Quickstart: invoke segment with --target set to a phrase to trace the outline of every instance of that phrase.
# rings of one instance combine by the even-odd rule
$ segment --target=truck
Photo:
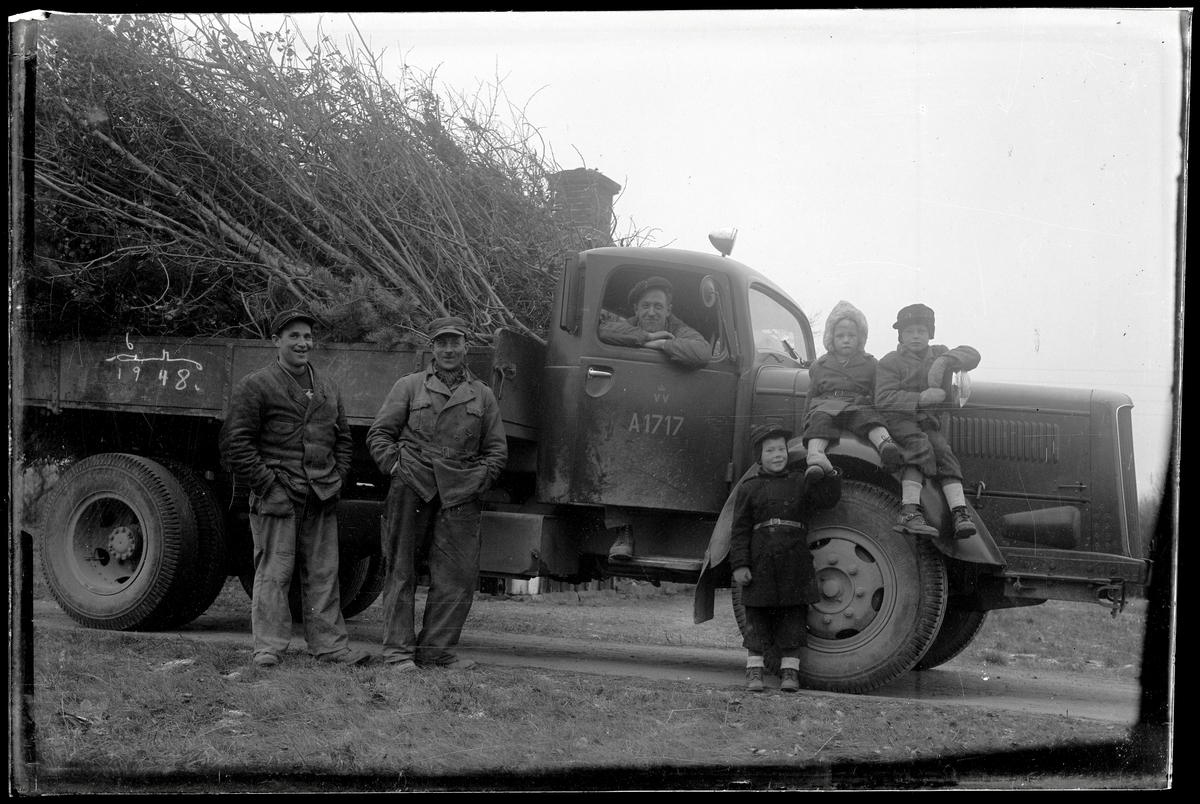
[[[756,462],[747,445],[751,428],[769,421],[802,432],[810,363],[817,357],[808,316],[766,275],[732,259],[733,231],[709,236],[720,254],[666,248],[600,247],[568,255],[560,269],[546,342],[502,328],[470,345],[466,364],[497,396],[509,444],[509,465],[484,500],[480,574],[498,578],[546,577],[572,583],[611,577],[696,584],[696,620],[712,617],[714,590],[729,587],[739,626],[744,613],[726,561],[731,492]],[[1117,612],[1150,581],[1151,566],[1139,530],[1130,397],[1114,392],[975,381],[954,386],[958,398],[942,424],[962,465],[976,536],[950,539],[950,514],[939,487],[927,483],[921,500],[939,537],[918,538],[892,531],[900,487],[870,444],[847,432],[827,454],[844,476],[842,501],[809,523],[821,600],[810,607],[801,678],[807,688],[856,693],[875,689],[904,673],[939,666],[966,648],[992,610],[1061,600],[1095,602]],[[107,629],[175,629],[203,614],[232,574],[250,591],[253,577],[246,491],[222,460],[217,439],[236,380],[276,359],[271,342],[220,338],[125,337],[24,343],[21,401],[26,444],[50,437],[64,441],[77,458],[50,491],[38,540],[44,579],[61,609],[83,626]],[[427,364],[430,354],[423,346],[319,343],[309,359],[340,386],[355,444],[351,477],[338,504],[343,611],[348,618],[366,609],[381,592],[380,519],[388,485],[365,448],[365,434],[394,380]],[[705,337],[712,350],[707,367],[685,369],[656,350],[609,345],[599,338],[600,321],[632,314],[627,297],[634,284],[653,275],[673,283],[673,312]],[[632,558],[609,559],[617,516],[635,537]],[[803,447],[793,440],[792,459],[804,461]]]

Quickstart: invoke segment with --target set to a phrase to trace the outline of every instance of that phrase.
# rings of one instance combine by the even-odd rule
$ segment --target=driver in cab
[[[629,303],[634,307],[635,315],[629,319],[601,322],[599,332],[600,341],[613,345],[661,350],[670,359],[687,367],[698,368],[706,366],[711,360],[711,347],[700,333],[671,313],[673,288],[671,282],[661,277],[650,277],[634,286],[629,295]]]

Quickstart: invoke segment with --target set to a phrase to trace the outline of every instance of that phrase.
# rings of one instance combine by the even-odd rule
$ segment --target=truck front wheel
[[[39,540],[43,573],[51,592],[62,609],[74,620],[93,629],[124,630],[152,627],[172,614],[186,587],[196,558],[197,536],[188,494],[168,470],[155,461],[131,454],[105,453],[86,458],[73,465],[57,482],[47,502],[45,523]]]
[[[912,668],[932,643],[945,613],[948,591],[946,571],[939,552],[929,541],[895,533],[891,528],[899,508],[896,498],[883,490],[855,481],[844,481],[841,501],[833,508],[819,513],[811,519],[808,539],[814,558],[820,600],[808,607],[808,646],[800,652],[800,683],[807,688],[847,693],[863,693],[880,687]],[[734,615],[743,631],[745,622],[739,587],[733,587]],[[769,649],[765,657],[768,669],[778,673],[779,653]]]

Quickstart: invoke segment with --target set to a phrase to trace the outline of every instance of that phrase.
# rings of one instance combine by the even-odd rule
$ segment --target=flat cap
[[[669,300],[673,294],[673,286],[670,281],[662,277],[654,276],[640,282],[635,285],[631,290],[628,297],[629,304],[636,305],[640,298],[646,291],[656,289],[661,289],[665,291]]]
[[[427,330],[429,339],[432,341],[442,334],[453,333],[460,334],[466,339],[471,338],[471,331],[466,321],[459,317],[444,317],[433,320],[429,324]]]
[[[752,449],[755,449],[763,441],[769,437],[782,437],[786,440],[790,440],[793,436],[793,432],[782,425],[777,423],[767,423],[756,426],[751,432],[751,441]]]
[[[294,308],[280,312],[272,319],[270,333],[272,336],[276,335],[286,327],[293,322],[299,320],[307,322],[311,326],[317,322],[312,315],[303,310]]]

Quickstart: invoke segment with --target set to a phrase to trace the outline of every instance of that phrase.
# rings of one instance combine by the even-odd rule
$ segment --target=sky
[[[615,205],[619,233],[650,227],[656,244],[711,252],[706,234],[724,226],[739,229],[733,257],[770,277],[819,321],[844,298],[864,312],[871,326],[867,349],[878,357],[896,347],[891,325],[899,308],[919,300],[937,311],[935,343],[974,345],[984,356],[972,379],[1110,389],[1132,397],[1140,494],[1163,480],[1171,419],[1176,277],[1175,236],[1183,68],[1178,10],[961,9],[880,11],[354,14],[353,21],[388,73],[399,78],[402,63],[435,76],[444,91],[468,93],[496,84],[538,130],[560,168],[595,167],[624,187]],[[293,16],[309,36],[319,26],[338,43],[357,35],[348,15]],[[255,25],[277,27],[278,17],[260,15]]]

